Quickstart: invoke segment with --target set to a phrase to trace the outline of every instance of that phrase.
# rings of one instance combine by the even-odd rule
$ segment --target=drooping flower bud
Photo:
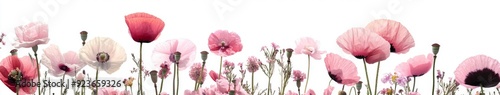
[[[347,95],[347,93],[346,92],[341,90],[342,91],[339,91],[338,95]]]
[[[13,49],[10,51],[11,55],[17,55],[17,51],[19,51],[17,49]]]
[[[157,83],[158,75],[157,77],[158,71],[154,70],[149,72],[151,77],[151,80],[154,82],[152,83]]]
[[[201,53],[201,57],[203,61],[206,61],[207,57],[208,54],[210,54],[206,51],[202,51]]]
[[[362,85],[363,83],[364,82],[360,81],[356,84],[356,88],[358,91],[362,89]]]
[[[436,43],[435,43],[433,44],[432,45],[432,50],[434,55],[437,55],[439,51],[440,47],[440,45]]]
[[[175,54],[175,59],[176,63],[178,63],[180,59],[181,55],[181,54],[182,53],[178,52],[173,53]]]
[[[286,50],[287,54],[287,58],[290,59],[292,55],[294,50],[290,48],[287,48]]]

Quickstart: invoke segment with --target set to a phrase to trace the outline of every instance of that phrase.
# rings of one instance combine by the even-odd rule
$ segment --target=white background
[[[160,37],[154,42],[144,45],[144,60],[146,65],[153,66],[149,58],[155,45],[159,42],[177,38],[186,38],[192,40],[197,45],[197,53],[196,62],[200,62],[199,51],[208,50],[207,41],[210,33],[220,29],[226,29],[237,32],[241,37],[244,46],[243,51],[229,57],[225,58],[236,63],[245,62],[248,57],[254,55],[264,59],[263,53],[259,52],[261,46],[275,42],[284,48],[295,47],[295,40],[301,37],[310,36],[320,41],[321,49],[338,54],[356,63],[361,81],[365,81],[362,61],[343,52],[336,43],[336,38],[348,29],[354,27],[363,27],[372,20],[379,18],[387,18],[399,21],[408,28],[414,37],[416,46],[411,49],[409,53],[401,55],[393,54],[387,60],[381,63],[380,77],[386,73],[393,72],[396,65],[414,56],[431,53],[431,44],[436,43],[441,44],[441,49],[438,55],[437,69],[446,70],[446,77],[452,77],[457,66],[465,59],[473,55],[483,54],[496,58],[500,58],[497,42],[500,38],[494,33],[500,31],[498,25],[500,14],[496,13],[500,7],[497,2],[484,2],[480,1],[466,2],[451,0],[381,0],[377,1],[363,0],[232,0],[240,3],[229,3],[225,0],[152,0],[145,1],[119,0],[94,1],[84,0],[25,0],[21,1],[3,0],[0,3],[0,31],[5,33],[10,37],[5,39],[11,42],[14,37],[14,27],[25,24],[30,21],[34,21],[33,17],[46,16],[45,20],[49,23],[49,36],[52,40],[48,43],[59,45],[63,52],[70,50],[78,51],[81,46],[79,31],[85,30],[89,32],[89,40],[97,36],[110,37],[119,42],[126,50],[128,55],[132,53],[138,54],[139,44],[133,41],[124,20],[125,15],[136,12],[146,12],[157,16],[165,21],[166,25]],[[311,71],[309,87],[315,90],[317,94],[321,94],[326,87],[329,79],[323,60],[313,60],[311,64]],[[111,75],[100,73],[101,77],[113,77],[121,79],[131,76],[130,71],[134,64],[129,55],[127,61],[122,65],[120,70]],[[430,72],[417,79],[418,91],[424,95],[430,95],[432,76]],[[188,70],[180,71],[181,83],[179,92],[183,93],[185,89],[192,89],[194,84],[188,75]],[[306,72],[307,68],[307,59],[305,55],[294,55],[292,60],[294,68]],[[219,57],[214,55],[209,55],[207,66],[208,70],[218,71]],[[256,78],[261,86],[259,90],[264,89],[267,82],[264,74],[259,70]],[[230,7],[223,8],[230,10],[218,14],[214,6],[215,1]],[[376,65],[369,65],[371,84],[374,85]],[[13,47],[9,46],[2,46],[0,58],[4,58]],[[171,75],[165,82],[164,91],[171,93]],[[152,82],[148,79],[144,85],[150,93],[154,92]],[[31,49],[20,49],[18,53],[22,56],[32,53]],[[206,83],[202,86],[207,87],[215,83],[207,76]],[[334,95],[341,89],[341,84],[331,83],[335,86]],[[0,85],[1,92],[12,94],[4,85]],[[295,82],[290,82],[288,89],[296,91]],[[279,83],[278,72],[277,71],[272,83]],[[94,76],[94,70],[87,66],[85,70]],[[379,83],[379,90],[390,85]],[[52,88],[53,92],[58,93],[60,88]],[[40,51],[49,45],[40,45]],[[465,89],[461,86],[460,93],[465,93]],[[376,15],[385,11],[386,15]],[[277,88],[279,84],[274,84],[273,89]],[[43,10],[49,6],[52,10]],[[47,2],[54,5],[43,4]],[[246,75],[248,81],[250,75]],[[47,70],[43,67],[43,71]]]

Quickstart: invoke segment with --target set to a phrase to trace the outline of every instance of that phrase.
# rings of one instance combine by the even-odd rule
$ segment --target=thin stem
[[[251,82],[252,86],[251,94],[253,95],[254,93],[254,72],[252,72],[252,78]]]
[[[271,77],[268,77],[268,87],[267,91],[268,89],[268,94],[266,95],[271,95],[271,87],[270,80],[271,82]]]
[[[131,90],[130,91],[132,95],[133,95],[133,87],[131,85],[130,88]]]
[[[374,90],[376,93],[378,86],[378,79],[380,66],[380,62],[378,62],[377,65],[376,77],[375,82],[375,86]]]
[[[363,59],[363,60],[365,72],[367,83],[368,87],[367,85],[369,95],[372,95],[372,93],[370,85],[369,76],[368,75],[367,64],[364,58]]]
[[[19,86],[19,82],[17,82],[16,85],[16,95],[19,95],[19,88],[20,90]]]
[[[172,89],[173,89],[172,92],[173,94],[171,95],[176,95],[175,91],[177,90],[175,90],[176,88],[175,89],[176,85],[175,83],[176,77],[177,72],[176,74],[177,70],[176,72],[177,64],[174,64],[174,71],[173,80],[172,84],[173,82]]]
[[[64,72],[63,75],[61,82],[62,83],[63,82],[65,78],[65,73],[67,72]],[[63,93],[63,88],[65,87],[61,87],[60,89],[61,91],[61,95],[65,95]]]
[[[351,95],[352,89],[353,91],[353,88],[356,93],[357,91],[358,90],[353,87],[351,87],[349,91],[349,94],[347,95]],[[355,95],[356,95],[356,94],[355,93]]]
[[[144,43],[140,42],[140,46],[139,59],[139,69],[140,67],[139,74],[139,94],[142,95],[143,94],[142,83],[142,69],[143,71],[142,65],[143,61],[142,63],[142,52],[143,44]]]
[[[306,80],[306,84],[304,90],[307,91],[308,83],[310,75],[310,55],[308,55],[308,67]],[[304,93],[305,93],[305,92],[304,91]]]
[[[328,84],[328,86],[330,86],[333,79],[331,79]]]
[[[37,53],[38,52],[34,51],[35,60],[37,65],[37,69],[38,71],[37,72],[38,76],[42,76],[40,74],[40,65],[38,61],[38,58]],[[38,95],[41,95],[41,89],[42,88],[38,87]],[[38,82],[41,82],[40,77],[38,77]],[[37,48],[39,47],[37,46],[33,46]]]
[[[176,83],[177,81],[176,86],[177,84],[176,89],[177,87],[176,91],[176,95],[180,94],[179,93],[179,66],[175,66],[177,67],[175,68],[177,75],[176,73],[177,76]],[[180,63],[178,61],[177,60],[176,64]]]
[[[161,94],[163,86],[164,82],[164,79],[162,77],[160,87],[160,91],[159,91]]]
[[[198,77],[197,81],[195,81],[195,90],[197,91],[198,90],[198,86],[201,85],[197,82],[199,81],[203,80],[202,79],[203,72],[205,65],[206,62],[204,62],[206,61],[202,62],[202,67],[200,71],[200,75]]]
[[[413,83],[412,92],[416,91],[415,90],[416,81],[416,77],[414,75],[413,79],[414,77]]]
[[[97,68],[96,69],[96,78],[95,83],[96,81],[95,85],[96,83],[95,87],[96,86],[96,93],[98,94],[99,89],[97,88],[101,85],[97,85],[98,83],[98,79],[99,69],[101,67],[99,67]],[[101,64],[100,62],[99,64]]]
[[[341,92],[342,91],[344,91],[345,84],[344,86],[343,84]]]
[[[480,87],[480,95],[485,95],[484,92],[482,84]]]
[[[431,91],[432,95],[434,95],[435,91],[434,93],[435,87],[435,81],[436,83],[435,78],[436,78],[435,75],[436,77],[435,72],[435,68],[436,60],[437,56],[436,55],[432,56],[434,57],[433,65],[432,69],[433,67],[433,75],[432,78],[433,78],[432,82],[433,80],[432,85],[432,93]]]
[[[392,91],[393,93],[393,95],[395,95],[395,94],[397,91],[397,82],[395,82],[394,85],[394,90]]]
[[[156,83],[154,84],[155,92],[156,94],[154,95],[159,95],[158,92],[157,88],[157,84]]]
[[[221,75],[222,66],[222,62],[223,58],[221,55],[220,60],[219,72],[218,75],[219,75],[218,78],[221,78],[222,73]]]

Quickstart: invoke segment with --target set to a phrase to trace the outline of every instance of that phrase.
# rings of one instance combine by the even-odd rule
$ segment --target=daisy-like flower
[[[126,53],[123,47],[122,47],[115,41],[110,38],[104,37],[97,37],[87,42],[80,50],[80,59],[85,63],[91,67],[95,69],[97,69],[105,71],[109,74],[111,74],[117,71],[120,67],[126,60]]]
[[[41,63],[46,66],[49,70],[49,73],[54,76],[59,77],[65,74],[74,77],[76,74],[76,72],[80,71],[86,64],[82,62],[81,61],[77,53],[72,51],[69,51],[63,54],[60,51],[58,46],[56,45],[50,45],[50,46],[43,50],[44,51],[44,55],[42,57]]]

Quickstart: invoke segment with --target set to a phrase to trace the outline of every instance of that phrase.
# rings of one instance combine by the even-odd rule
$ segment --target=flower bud
[[[299,89],[301,86],[301,82],[300,81],[296,81],[296,84]]]
[[[149,72],[151,77],[151,80],[154,82],[152,83],[157,83],[158,75],[157,77],[158,71],[154,70]]]
[[[175,59],[176,63],[178,63],[180,59],[181,55],[181,54],[182,53],[178,52],[173,53],[175,54]]]
[[[201,57],[203,61],[206,61],[207,57],[208,54],[210,54],[206,51],[202,51],[201,53]]]
[[[440,45],[436,43],[432,44],[432,50],[434,55],[437,55],[439,51]]]
[[[290,48],[287,48],[286,50],[287,54],[287,58],[290,59],[292,55],[294,50]]]
[[[17,55],[17,51],[19,51],[17,49],[13,49],[10,51],[11,55]]]
[[[360,81],[356,84],[356,88],[358,91],[362,89],[362,85],[363,83],[364,82]]]
[[[36,53],[38,49],[38,45],[36,45],[32,47],[33,52],[35,52],[35,54],[36,54]],[[35,56],[36,56],[36,55],[35,55]]]
[[[80,33],[81,39],[84,43],[86,41],[88,32],[85,31],[81,31]]]
[[[346,95],[348,94],[344,91],[339,91],[338,95]]]

